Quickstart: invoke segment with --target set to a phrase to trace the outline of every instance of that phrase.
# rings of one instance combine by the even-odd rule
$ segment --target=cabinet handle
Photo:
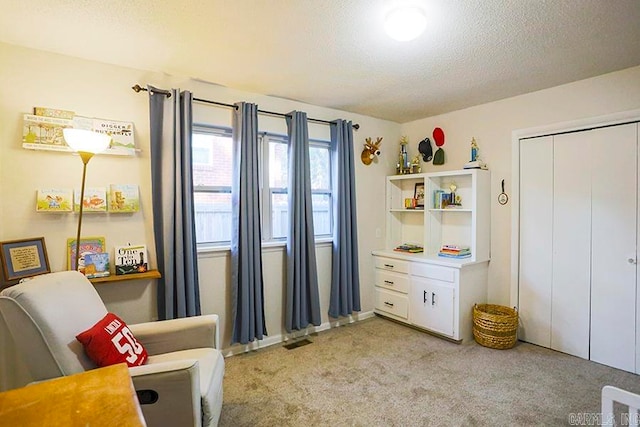
[[[391,285],[395,284],[394,283],[393,281],[384,280],[384,283]]]
[[[432,292],[431,294],[432,294],[431,302],[432,306],[435,305],[435,293]]]
[[[423,303],[426,304],[427,300],[427,291],[425,291],[427,290],[423,291]]]
[[[628,260],[627,260],[629,264],[637,264],[637,260],[634,258],[630,258],[632,257],[628,258]]]
[[[394,268],[394,265],[390,264],[385,264],[383,265],[387,268]]]
[[[387,302],[385,300],[384,304],[390,307],[393,307],[394,305],[393,303]]]

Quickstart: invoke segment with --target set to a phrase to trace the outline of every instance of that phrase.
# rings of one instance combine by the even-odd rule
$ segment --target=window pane
[[[311,146],[309,151],[310,159],[310,164],[311,186],[312,190],[326,190],[330,189],[330,159],[328,147],[323,147]]]
[[[194,200],[195,211],[196,241],[199,243],[211,243],[228,242],[231,238],[232,221],[231,204],[231,194],[230,193],[194,193]]]
[[[331,226],[331,212],[332,214],[331,197],[327,194],[313,194],[312,197],[313,217],[314,225],[314,233],[316,236],[323,235],[329,235],[332,233]]]
[[[275,239],[286,238],[288,233],[288,195],[280,193],[271,193],[271,206],[272,210],[271,215],[272,237]]]
[[[269,188],[286,188],[288,184],[288,148],[286,143],[273,141],[269,141]]]
[[[229,137],[219,136],[202,133],[194,133],[192,142],[193,146],[193,180],[194,186],[225,186],[230,187],[232,180],[232,139]]]

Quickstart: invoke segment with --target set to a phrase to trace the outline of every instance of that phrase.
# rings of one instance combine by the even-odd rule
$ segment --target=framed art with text
[[[50,272],[50,268],[45,244],[44,237],[0,242],[0,254],[4,275],[5,281],[11,281]]]

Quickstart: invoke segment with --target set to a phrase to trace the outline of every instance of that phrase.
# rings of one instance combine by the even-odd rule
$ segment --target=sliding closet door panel
[[[585,132],[554,135],[553,230],[552,244],[553,250],[551,321],[551,348],[562,352],[589,359],[590,293],[591,245],[591,153],[589,139],[585,137]]]
[[[552,258],[553,184],[553,141],[551,136],[520,141],[520,208],[519,287],[518,304],[521,327],[518,334],[518,339],[550,348],[551,338],[551,304]]]
[[[637,264],[636,265],[636,321],[635,325],[636,337],[636,346],[635,353],[636,357],[635,366],[635,373],[640,375],[640,270]],[[638,196],[637,205],[636,228],[636,263],[638,262],[638,245],[640,245],[640,196]],[[640,123],[635,123],[636,137],[636,141],[639,151],[640,149]],[[638,192],[640,193],[640,155],[639,153],[638,162],[638,170],[636,183]]]
[[[592,187],[592,274],[591,319],[591,360],[631,372],[635,372],[636,306],[637,165],[637,125],[629,124],[591,131],[593,160]]]

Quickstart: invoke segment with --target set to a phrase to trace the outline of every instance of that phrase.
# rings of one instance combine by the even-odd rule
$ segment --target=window
[[[194,126],[193,135],[193,168],[197,243],[202,244],[225,245],[230,243],[232,226],[231,207],[232,162],[233,158],[231,130],[221,128]],[[282,135],[262,134],[259,139],[261,157],[260,164],[262,175],[260,188],[263,241],[284,241],[287,236],[289,224],[288,217],[288,138]],[[312,202],[314,221],[314,229],[316,237],[330,237],[332,232],[332,198],[329,141],[311,140],[309,152],[311,167]]]
[[[214,244],[230,243],[232,222],[231,201],[232,167],[232,141],[230,129],[213,128],[200,126],[194,126],[192,138],[194,198],[196,234],[197,243]]]

